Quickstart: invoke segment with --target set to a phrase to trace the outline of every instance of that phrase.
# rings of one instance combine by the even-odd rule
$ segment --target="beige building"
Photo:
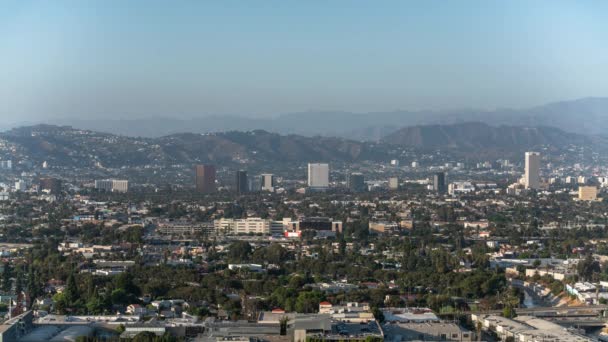
[[[578,193],[578,199],[582,201],[596,201],[597,199],[597,188],[594,186],[579,186]]]
[[[540,189],[540,153],[536,152],[525,152],[525,168],[524,183],[526,189]]]
[[[389,183],[388,183],[390,191],[391,190],[395,190],[399,189],[399,178],[397,177],[390,177],[389,179]]]

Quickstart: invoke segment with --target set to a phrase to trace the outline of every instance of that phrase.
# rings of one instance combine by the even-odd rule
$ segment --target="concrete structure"
[[[439,322],[440,320],[431,309],[425,308],[383,308],[382,311],[386,322],[411,322],[420,323]]]
[[[275,176],[272,174],[262,174],[260,176],[261,190],[263,191],[274,192],[275,190],[276,183]]]
[[[394,222],[389,222],[383,221],[381,222],[369,222],[368,227],[370,233],[381,234],[391,234],[399,232],[399,227],[398,223]]]
[[[472,322],[482,322],[482,330],[494,332],[502,341],[509,340],[524,342],[551,341],[571,342],[592,341],[592,339],[565,329],[559,325],[542,319],[530,316],[519,316],[514,319],[509,319],[501,316],[478,314],[471,314]]]
[[[272,235],[283,235],[285,228],[283,221],[274,221],[266,219],[256,218],[248,218],[246,219],[220,219],[214,221],[214,230],[216,235],[242,235],[249,234]]]
[[[156,231],[158,234],[175,236],[200,234],[207,235],[215,235],[215,225],[211,222],[207,222],[199,223],[183,221],[173,221],[171,222],[161,222],[157,224]]]
[[[247,171],[241,170],[240,170],[236,172],[235,189],[238,194],[242,194],[248,192],[249,190]]]
[[[325,163],[308,163],[308,187],[315,188],[323,189],[329,187],[329,164]]]
[[[462,328],[457,324],[450,322],[416,323],[418,322],[398,322],[393,324],[388,324],[384,326],[385,341],[475,341],[475,333]]]
[[[119,192],[124,193],[128,191],[128,181],[126,180],[107,179],[105,180],[95,180],[95,189],[111,192]]]
[[[525,166],[524,185],[526,189],[540,189],[540,153],[536,152],[525,152]]]
[[[448,185],[448,192],[450,195],[463,194],[469,193],[475,191],[475,186],[470,182],[453,182]]]
[[[196,191],[202,193],[211,193],[215,192],[216,188],[215,182],[216,180],[216,170],[215,166],[211,165],[197,165],[195,168],[195,175]]]
[[[597,187],[593,186],[579,186],[578,191],[578,200],[585,201],[596,201],[597,199]]]
[[[399,186],[399,178],[397,177],[390,177],[389,180],[388,185],[390,190],[398,190]]]

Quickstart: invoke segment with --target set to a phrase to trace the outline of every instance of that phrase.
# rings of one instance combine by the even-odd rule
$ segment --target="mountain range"
[[[129,136],[158,137],[185,132],[198,133],[263,130],[281,134],[294,134],[308,136],[331,136],[364,141],[377,141],[402,127],[408,126],[446,124],[473,122],[481,122],[493,125],[522,126],[534,127],[539,126],[549,126],[568,132],[586,135],[598,135],[608,131],[608,98],[584,98],[579,100],[557,102],[531,108],[519,109],[498,109],[489,111],[468,109],[435,111],[424,110],[420,111],[402,111],[362,113],[315,111],[285,114],[274,117],[256,118],[236,116],[209,116],[192,119],[160,118],[124,119],[120,120],[108,119],[69,119],[50,121],[50,123]]]
[[[89,167],[98,164],[108,167],[135,167],[149,165],[165,166],[179,164],[193,164],[206,162],[224,165],[263,163],[297,163],[317,161],[337,162],[384,161],[394,158],[400,149],[431,150],[441,149],[466,158],[488,158],[517,157],[527,150],[542,149],[546,151],[564,151],[574,146],[588,147],[602,154],[608,144],[605,138],[598,136],[591,137],[579,134],[566,132],[552,127],[492,126],[477,122],[447,125],[422,125],[402,128],[383,137],[377,142],[365,142],[337,137],[282,135],[261,130],[247,131],[232,131],[217,133],[179,133],[155,138],[131,137],[74,128],[67,126],[40,125],[15,128],[0,134],[0,158],[37,161],[45,160],[54,165],[70,167]]]

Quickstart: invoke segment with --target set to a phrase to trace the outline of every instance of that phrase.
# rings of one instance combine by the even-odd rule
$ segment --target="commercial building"
[[[450,195],[463,194],[469,193],[475,191],[475,187],[472,183],[468,182],[453,182],[448,185],[448,192]]]
[[[227,219],[223,218],[214,221],[214,228],[215,234],[222,235],[245,235],[249,234],[268,235],[283,235],[285,228],[283,221],[276,221],[258,218],[234,219]]]
[[[128,191],[128,180],[123,180],[108,179],[104,180],[95,180],[95,189],[111,192],[123,192],[123,193]]]
[[[362,173],[351,173],[347,175],[347,187],[350,191],[355,192],[364,192],[366,189],[365,179]]]
[[[578,193],[578,199],[582,201],[596,201],[597,199],[597,187],[593,186],[579,186]]]
[[[540,189],[540,153],[536,152],[525,152],[525,167],[524,184],[526,189]]]
[[[343,223],[340,221],[335,221],[329,218],[325,217],[308,217],[300,219],[297,226],[297,231],[307,232],[314,232],[316,236],[323,237],[330,237],[342,232],[343,227]]]
[[[391,190],[397,190],[399,187],[399,178],[397,177],[393,177],[389,178],[389,183],[388,183],[390,191]]]
[[[191,235],[199,234],[210,235],[215,235],[215,227],[213,223],[209,222],[197,223],[193,222],[181,221],[173,221],[171,222],[164,222],[158,223],[156,228],[156,232],[161,235],[168,235],[172,236]]]
[[[475,341],[475,334],[468,330],[464,329],[457,324],[452,322],[434,322],[430,323],[408,322],[396,322],[396,323],[386,325],[384,330],[385,340],[389,341],[393,340],[404,341]]]
[[[494,315],[472,314],[471,318],[473,322],[481,322],[483,331],[490,331],[496,334],[500,340],[510,340],[524,342],[549,341],[580,342],[578,341],[592,341],[592,339],[568,330],[564,329],[558,324],[538,318],[529,316],[519,316],[513,319],[503,317]]]
[[[236,183],[235,181],[236,187],[236,191],[238,194],[242,194],[248,192],[249,190],[248,178],[247,171],[241,170],[240,170],[236,172]]]
[[[439,172],[433,175],[433,189],[438,193],[445,193],[447,189],[446,184],[446,176],[444,172]]]
[[[368,226],[369,230],[370,233],[381,234],[391,234],[399,232],[400,228],[397,222],[389,222],[383,221],[381,222],[369,222]]]
[[[263,191],[274,192],[276,184],[275,177],[273,174],[261,174],[260,177],[261,190]]]
[[[215,166],[211,165],[196,165],[195,170],[195,178],[196,188],[197,192],[206,193],[211,193],[215,192],[216,188],[215,182],[216,180],[216,170]]]
[[[329,187],[329,164],[325,163],[308,163],[308,187],[321,189]]]

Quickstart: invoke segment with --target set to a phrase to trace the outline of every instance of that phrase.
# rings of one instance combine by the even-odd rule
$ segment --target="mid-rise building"
[[[388,186],[390,190],[398,190],[399,188],[399,178],[397,177],[390,177],[389,179]]]
[[[536,152],[525,152],[525,166],[524,185],[526,189],[540,189],[540,153]]]
[[[320,189],[329,187],[329,164],[325,163],[308,163],[308,187],[315,188],[320,188]]]
[[[448,185],[448,193],[451,195],[461,194],[468,193],[475,191],[475,186],[470,182],[453,182]]]
[[[582,201],[596,201],[597,199],[597,187],[593,186],[579,186],[578,193],[578,199]]]
[[[365,179],[362,173],[350,173],[347,177],[347,187],[350,191],[357,192],[364,192],[366,189]]]
[[[274,192],[275,190],[276,183],[275,176],[272,174],[262,174],[260,176],[261,190],[263,191]]]
[[[216,188],[215,182],[216,180],[216,170],[215,166],[211,165],[197,165],[195,168],[195,178],[196,188],[197,192],[206,193],[211,193],[215,192]]]
[[[123,193],[128,191],[128,180],[105,179],[106,180],[95,180],[95,189],[103,191],[114,192],[121,192]]]
[[[370,233],[381,234],[391,234],[399,232],[399,227],[398,223],[394,222],[380,221],[382,222],[369,222],[368,226],[369,230]]]
[[[238,194],[242,194],[248,192],[249,190],[248,177],[247,172],[248,171],[240,170],[236,172],[236,191]]]
[[[267,235],[282,235],[285,229],[284,223],[281,221],[275,221],[266,219],[250,217],[252,218],[240,219],[227,219],[223,218],[214,221],[214,226],[215,234],[222,235],[246,235],[250,234]]]

